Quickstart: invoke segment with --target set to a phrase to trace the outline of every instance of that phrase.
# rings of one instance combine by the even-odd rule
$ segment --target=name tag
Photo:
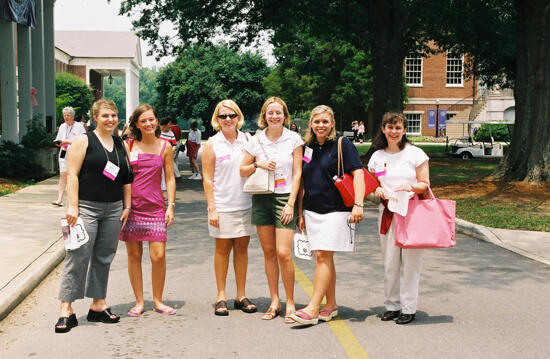
[[[131,153],[130,151],[129,157],[130,163],[133,163],[138,161],[138,152],[136,151],[132,151]]]
[[[103,171],[103,174],[110,179],[114,181],[120,169],[119,167],[110,161],[107,161],[107,163]]]
[[[312,156],[312,152],[313,152],[312,148],[306,146],[305,149],[303,157],[303,161],[307,163],[309,163],[311,160]]]
[[[386,174],[386,163],[381,164],[375,163],[375,176],[380,177],[378,176],[382,176]]]
[[[217,162],[224,162],[222,161],[231,159],[231,154],[227,154],[223,156],[221,156],[217,158],[216,159]]]
[[[276,188],[285,187],[286,185],[286,180],[283,173],[276,170],[275,173],[274,187]]]

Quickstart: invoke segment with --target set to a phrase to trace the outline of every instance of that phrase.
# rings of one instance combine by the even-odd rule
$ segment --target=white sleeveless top
[[[228,212],[248,209],[252,207],[251,196],[242,191],[246,177],[241,177],[239,171],[240,166],[244,156],[243,148],[247,142],[247,136],[239,130],[237,138],[232,145],[225,137],[221,131],[209,139],[211,143],[215,157],[214,176],[214,201],[218,212]]]

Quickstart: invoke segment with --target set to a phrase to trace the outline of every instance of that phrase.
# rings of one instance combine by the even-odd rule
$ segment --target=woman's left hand
[[[121,230],[125,227],[130,211],[130,209],[126,208],[124,209],[120,218],[121,223],[122,221]]]
[[[364,207],[356,206],[354,205],[352,210],[350,218],[350,222],[354,223],[358,223],[362,221],[364,219],[363,208]]]
[[[397,186],[394,191],[409,191],[407,192],[413,191],[413,189],[412,185],[408,184],[403,184],[398,186]]]
[[[174,206],[169,205],[167,209],[166,208],[165,218],[165,222],[169,228],[170,225],[171,226],[174,220]]]
[[[285,204],[281,214],[281,221],[283,225],[289,224],[292,220],[294,216],[294,208],[289,205],[290,204]]]

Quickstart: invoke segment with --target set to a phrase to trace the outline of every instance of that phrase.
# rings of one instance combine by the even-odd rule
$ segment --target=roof
[[[102,58],[132,58],[137,57],[141,58],[141,51],[139,39],[133,32],[113,31],[55,31],[55,45],[57,48],[73,57]]]

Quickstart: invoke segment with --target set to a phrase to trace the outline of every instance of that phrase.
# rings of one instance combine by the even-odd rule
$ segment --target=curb
[[[65,257],[65,249],[62,237],[60,237],[16,276],[10,281],[6,287],[2,288],[2,294],[0,300],[0,320],[2,320],[35,289],[46,276],[50,274],[53,270]]]
[[[515,246],[502,240],[493,232],[492,232],[490,227],[486,227],[479,225],[457,218],[456,217],[455,223],[457,232],[470,236],[474,238],[488,242],[508,250],[515,253],[536,261],[550,266],[550,260]]]

